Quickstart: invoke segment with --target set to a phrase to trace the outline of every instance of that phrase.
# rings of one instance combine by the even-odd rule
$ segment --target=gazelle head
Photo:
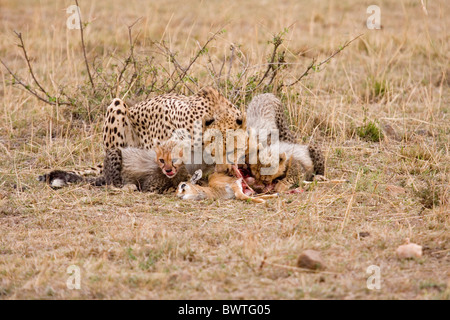
[[[177,195],[180,199],[185,200],[202,200],[207,198],[207,196],[204,190],[200,186],[196,185],[197,181],[201,179],[202,175],[202,170],[200,169],[193,174],[189,182],[181,182],[178,186],[177,191]]]

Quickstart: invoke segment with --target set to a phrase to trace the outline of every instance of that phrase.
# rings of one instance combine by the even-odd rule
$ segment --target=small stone
[[[359,235],[360,238],[362,238],[370,236],[370,233],[368,232],[360,232]]]
[[[407,243],[409,244],[402,245],[398,247],[396,251],[397,255],[400,259],[417,258],[421,257],[422,255],[422,246],[412,243]]]
[[[390,138],[397,141],[401,141],[402,140],[401,138],[394,128],[389,124],[385,124],[383,127],[383,130],[386,135]]]
[[[428,130],[424,129],[418,129],[420,130],[416,130],[415,133],[416,135],[425,136],[432,136],[432,135]]]
[[[324,269],[325,268],[325,264],[322,258],[321,257],[320,252],[313,250],[305,250],[299,257],[297,262],[297,266],[301,268],[304,268],[314,270]]]

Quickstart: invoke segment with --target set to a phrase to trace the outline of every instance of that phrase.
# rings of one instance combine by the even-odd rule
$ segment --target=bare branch
[[[218,34],[222,32],[223,29],[221,28],[212,35],[206,42],[201,49],[197,52],[196,56],[192,59],[191,60],[190,64],[185,68],[183,72],[180,76],[179,79],[168,92],[169,93],[173,91],[179,83],[179,82],[183,81],[184,78],[189,70],[196,61],[200,55],[202,55],[205,51],[210,42],[214,40]]]
[[[283,42],[283,37],[282,39],[281,35],[278,35],[274,36],[273,44],[274,46],[271,58],[265,73],[258,83],[256,87],[260,87],[259,86],[264,80],[268,75],[271,69],[272,70],[274,68],[274,64],[278,48],[280,47]]]
[[[131,84],[136,76],[137,72],[137,68],[136,61],[134,57],[134,48],[138,35],[133,42],[132,35],[132,29],[136,23],[138,23],[142,18],[143,17],[139,17],[134,23],[129,26],[128,27],[128,31],[130,47],[130,52],[128,57],[125,61],[124,65],[119,73],[118,79],[116,83],[116,91],[115,96],[118,97],[119,93],[119,87],[123,76],[130,63],[132,62],[134,66],[134,73],[131,80],[130,79],[130,84],[127,90],[128,92],[131,88]]]
[[[172,86],[172,88],[167,92],[169,93],[173,91],[180,82],[182,82],[185,87],[192,93],[194,93],[194,92],[183,80],[187,70],[183,68],[177,60],[176,57],[176,53],[172,52],[167,46],[164,41],[160,44],[156,44],[161,51],[169,58],[169,62],[172,63],[175,68],[175,70],[170,74],[168,79],[165,82],[162,87],[163,89],[171,80],[176,83]],[[180,80],[174,80],[173,77],[176,72]],[[188,76],[191,81],[194,82],[192,78]]]
[[[39,95],[36,91],[31,88],[31,86],[23,82],[18,76],[14,74],[4,62],[0,58],[0,63],[4,66],[9,73],[19,85],[21,85],[24,89],[37,98],[41,101],[50,105],[72,105],[72,103],[63,101],[59,101],[59,99],[56,100],[56,102],[50,101],[47,94],[47,98],[45,98]]]
[[[83,24],[81,18],[80,9],[78,2],[78,0],[75,0],[76,6],[78,7],[77,9],[79,18],[80,26],[80,30],[82,46],[84,58],[85,63],[86,67],[90,82],[92,86],[93,91],[95,92],[95,87],[91,74],[88,61],[87,58],[85,45],[84,40],[84,35]]]
[[[340,48],[324,60],[317,64],[315,64],[316,58],[313,58],[312,62],[310,64],[307,68],[293,83],[285,85],[284,86],[289,87],[294,85],[300,81],[306,76],[308,75],[308,73],[311,69],[318,70],[320,66],[321,66],[326,63],[342,51],[354,41],[364,35],[365,34],[361,34],[356,37],[348,41],[343,45],[339,47]],[[283,88],[283,85],[282,85],[277,89],[281,89],[282,86]]]
[[[290,84],[284,86],[289,87],[294,85],[300,81],[306,76],[307,76],[310,70],[314,68],[316,60],[316,58],[313,58],[311,62],[303,73],[293,82]],[[284,85],[282,85],[277,89],[279,89]]]
[[[24,42],[22,36],[22,35],[20,32],[14,31],[20,42],[20,43],[19,47],[22,49],[24,56],[25,59],[27,63],[29,71],[35,83],[43,93],[47,96],[49,96],[45,89],[42,87],[36,78],[33,71],[30,60],[27,53]]]
[[[348,41],[335,52],[330,56],[318,64],[316,67],[320,67],[322,65],[326,63],[336,55],[340,53],[342,51],[354,41],[358,39],[359,38],[365,34],[359,34],[358,36]]]

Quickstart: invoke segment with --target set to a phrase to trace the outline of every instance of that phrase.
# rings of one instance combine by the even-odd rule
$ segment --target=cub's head
[[[280,154],[274,151],[273,147],[269,147],[263,148],[260,144],[258,152],[257,163],[249,165],[252,177],[254,177],[255,181],[254,187],[256,191],[259,187],[264,188],[264,187],[272,184],[274,180],[281,178],[285,175],[288,168],[289,160],[284,152]]]
[[[154,149],[156,156],[156,161],[159,166],[164,174],[169,178],[173,178],[177,174],[179,170],[184,164],[183,158],[184,152],[184,142],[177,140],[169,140],[161,142],[155,140],[154,143],[155,147]]]

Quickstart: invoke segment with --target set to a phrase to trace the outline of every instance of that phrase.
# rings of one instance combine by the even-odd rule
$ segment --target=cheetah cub
[[[183,151],[178,141],[169,140],[161,143],[157,142],[154,150],[147,150],[130,147],[117,149],[121,151],[122,159],[122,164],[121,173],[124,184],[134,184],[139,191],[161,193],[174,192],[178,184],[182,181],[189,179],[190,175],[185,166],[183,160]]]
[[[163,142],[155,142],[156,147],[152,150],[147,150],[131,147],[129,147],[107,150],[108,156],[106,159],[112,159],[112,162],[105,161],[104,176],[95,178],[86,178],[73,173],[57,170],[53,171],[48,174],[39,177],[39,180],[47,182],[52,188],[59,188],[71,183],[86,183],[97,186],[106,185],[122,186],[131,184],[136,186],[139,191],[160,193],[173,192],[181,181],[186,181],[190,176],[183,162],[183,149],[180,141],[170,140]],[[120,168],[117,168],[117,163],[120,163]],[[122,161],[113,161],[117,158]]]
[[[277,192],[285,191],[299,185],[302,179],[309,181],[315,180],[326,180],[324,176],[325,168],[325,159],[323,154],[319,147],[313,144],[307,145],[296,144],[296,139],[294,134],[289,130],[288,121],[284,113],[284,108],[280,100],[274,94],[266,93],[254,97],[247,108],[247,126],[250,131],[267,130],[265,131],[278,130],[279,136],[279,142],[274,146],[278,145],[280,155],[286,153],[286,160],[284,164],[280,161],[279,170],[273,174],[265,175],[261,175],[261,169],[267,167],[259,159],[257,164],[251,165],[251,175],[255,178],[256,188],[261,192],[267,192],[273,189]],[[262,141],[263,148],[258,147],[260,154],[268,156],[274,151],[269,138],[268,141]],[[261,191],[260,185],[266,186]]]
[[[266,198],[267,199],[279,196],[275,194],[269,195],[264,195],[252,197],[244,193],[244,190],[242,182],[242,178],[237,178],[229,176],[223,173],[215,172],[209,176],[207,188],[196,184],[198,180],[202,177],[202,170],[198,169],[194,174],[190,180],[190,182],[182,182],[178,185],[177,192],[177,196],[183,200],[226,199],[235,199],[249,201],[259,203],[264,203]]]
[[[268,192],[272,191],[279,192],[284,192],[294,187],[299,186],[302,180],[311,181],[315,174],[323,174],[323,164],[324,160],[321,153],[314,153],[310,146],[284,142],[278,142],[277,144],[265,147],[259,144],[258,149],[258,160],[256,164],[250,164],[249,166],[252,177],[254,177],[253,188],[259,192]],[[279,162],[277,168],[275,165],[277,160],[273,157],[278,154],[279,156]],[[270,167],[274,167],[272,172],[267,172]],[[275,151],[278,147],[278,152]]]

